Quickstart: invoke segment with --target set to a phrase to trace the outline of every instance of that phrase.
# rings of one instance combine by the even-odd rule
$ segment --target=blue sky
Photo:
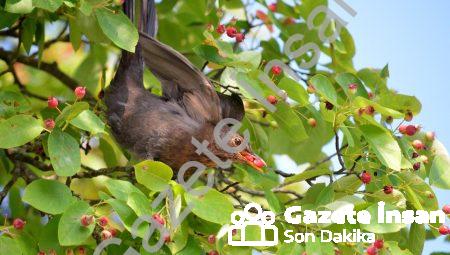
[[[450,101],[449,94],[450,84],[447,80],[450,61],[450,24],[449,19],[450,1],[440,0],[427,1],[411,0],[376,0],[369,1],[345,0],[357,13],[354,18],[348,15],[341,16],[349,23],[348,27],[354,38],[357,49],[358,50],[354,60],[356,68],[371,67],[381,68],[389,62],[390,72],[389,86],[405,94],[415,95],[423,103],[422,113],[413,122],[423,125],[424,129],[436,131],[438,139],[448,148],[450,148]],[[449,251],[450,244],[442,242],[442,237],[439,240],[427,243],[423,254],[429,254],[433,251]],[[450,191],[438,191],[438,197],[441,204],[450,203]],[[330,0],[332,9],[341,14],[343,10]]]

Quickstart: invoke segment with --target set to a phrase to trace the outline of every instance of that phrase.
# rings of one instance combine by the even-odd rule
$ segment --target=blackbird
[[[249,145],[237,153],[230,153],[221,148],[214,138],[213,131],[217,123],[225,118],[232,118],[241,121],[244,115],[244,106],[240,97],[235,94],[228,95],[217,92],[207,77],[181,54],[170,47],[154,39],[157,32],[157,20],[154,0],[143,0],[140,17],[138,18],[139,38],[134,54],[123,50],[116,73],[105,94],[105,101],[107,108],[107,118],[115,137],[120,144],[141,159],[151,159],[164,162],[176,172],[185,163],[189,161],[197,161],[209,167],[218,167],[207,155],[196,152],[197,148],[191,142],[193,137],[199,141],[207,141],[209,150],[217,157],[224,161],[229,159],[234,162],[245,163],[260,171],[265,164],[262,160],[254,154]],[[162,86],[162,96],[158,96],[145,89],[143,85],[144,63],[158,79]],[[228,146],[237,147],[245,142],[242,135],[234,133],[227,142]],[[134,18],[134,0],[124,2],[124,12],[132,21]],[[220,132],[221,136],[227,133],[230,128],[226,126]]]

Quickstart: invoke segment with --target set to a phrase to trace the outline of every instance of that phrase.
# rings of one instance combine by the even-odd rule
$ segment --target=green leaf
[[[400,94],[391,91],[387,91],[384,93],[380,94],[378,102],[383,105],[392,109],[394,109],[398,111],[405,112],[410,111],[415,115],[419,114],[421,111],[422,106],[420,102],[415,96],[411,96]]]
[[[117,214],[127,230],[130,232],[132,231],[136,231],[136,235],[142,238],[143,238],[145,234],[148,229],[148,223],[143,223],[136,229],[138,230],[133,229],[133,225],[136,221],[138,218],[136,214],[134,212],[130,207],[126,205],[124,201],[120,201],[116,199],[109,199],[105,201],[113,208],[113,209]]]
[[[29,204],[33,207],[40,211],[51,214],[59,214],[65,211],[68,206],[74,202],[74,198],[71,193],[68,187],[61,183],[56,181],[50,180],[40,179],[35,181],[34,181],[25,188],[23,197],[23,201]]]
[[[50,12],[54,12],[62,5],[63,1],[61,0],[33,0],[33,5],[36,7],[44,9],[49,11]]]
[[[285,77],[278,83],[278,87],[286,91],[288,95],[288,97],[298,102],[300,107],[301,106],[305,106],[309,104],[309,96],[305,89],[300,84],[293,80],[287,77]]]
[[[348,194],[352,194],[361,187],[362,183],[360,179],[355,175],[348,175],[350,176],[345,176],[340,178],[332,184],[335,191],[336,192],[342,192]]]
[[[22,27],[21,40],[24,48],[27,53],[29,53],[32,45],[33,45],[33,42],[36,30],[36,20],[30,17],[31,18],[26,18],[21,25]]]
[[[11,13],[22,14],[26,14],[32,12],[33,8],[32,0],[6,0],[5,12],[6,11]]]
[[[316,88],[317,93],[321,96],[326,100],[336,106],[338,104],[336,91],[333,85],[327,77],[323,75],[319,74],[313,77],[309,80],[312,85]]]
[[[393,223],[378,223],[378,204],[372,204],[367,210],[370,214],[371,215],[370,224],[362,224],[360,223],[361,228],[370,232],[376,233],[377,234],[392,233],[400,231],[400,230],[406,226],[405,224]],[[385,209],[386,210],[398,210],[394,206],[387,203],[386,202]]]
[[[333,186],[332,185],[328,185],[321,191],[317,197],[317,199],[315,205],[318,208],[322,206],[324,206],[332,202],[333,202],[334,198],[335,195]]]
[[[430,180],[430,184],[438,188],[445,189],[450,189],[450,178],[448,178],[450,174],[450,160],[449,156],[443,155],[436,155],[433,161],[433,163],[431,167],[429,176]]]
[[[223,225],[229,223],[231,219],[231,214],[234,210],[233,204],[229,201],[227,196],[214,189],[210,189],[207,193],[201,196],[195,196],[190,193],[185,193],[185,197],[187,205],[192,205],[192,212],[199,217],[207,221]],[[206,187],[201,187],[193,190],[196,191],[200,191],[197,189],[202,189]]]
[[[85,102],[78,102],[71,105],[67,106],[62,110],[61,114],[57,117],[55,121],[57,126],[61,126],[66,122],[70,122],[75,118],[81,113],[84,111],[89,109],[89,104]]]
[[[31,116],[27,115],[16,115],[4,121],[0,122],[0,134],[2,134],[0,137],[0,148],[11,148],[21,146],[31,141],[37,137],[42,132],[43,128],[40,122],[36,119]]]
[[[287,103],[283,102],[279,102],[277,105],[277,109],[272,115],[273,117],[284,131],[289,134],[292,142],[299,142],[304,140],[308,138],[308,134],[306,132],[305,128],[301,119]]]
[[[135,192],[143,194],[140,190],[131,183],[127,181],[111,179],[106,180],[106,186],[110,193],[116,198],[121,201],[126,202],[127,201],[130,194]]]
[[[0,238],[0,250],[2,253],[3,254],[18,254],[18,255],[22,254],[20,247],[17,241],[16,240],[5,235],[1,235]]]
[[[60,220],[58,228],[58,238],[61,245],[66,246],[71,246],[84,244],[86,240],[90,237],[93,232],[95,227],[95,222],[87,227],[82,225],[80,220],[83,215],[92,215],[93,217],[94,212],[93,208],[91,208],[87,202],[83,201],[77,201],[68,207],[63,214]]]
[[[9,27],[15,23],[20,16],[20,15],[15,14],[3,11],[4,10],[0,10],[0,17],[2,17],[0,20],[0,29],[2,29],[8,27]]]
[[[135,173],[137,181],[149,189],[155,191],[161,191],[165,189],[172,178],[173,174],[172,169],[164,163],[150,160],[146,160],[139,163],[135,165]]]
[[[78,142],[70,135],[62,131],[58,128],[55,128],[49,136],[48,141],[48,150],[50,159],[53,167],[57,175],[62,176],[72,176],[80,170],[81,166],[81,157]]]
[[[70,30],[70,42],[71,42],[74,49],[74,50],[78,50],[80,48],[81,44],[82,36],[82,32],[80,27],[73,18],[69,18]]]
[[[430,186],[421,178],[415,174],[410,172],[401,172],[396,175],[402,180],[402,184],[405,190],[405,195],[407,199],[412,205],[416,210],[421,210],[432,211],[438,209],[438,202],[435,194]]]
[[[188,244],[184,247],[185,248],[176,254],[178,255],[187,255],[198,254],[202,254],[202,249],[200,245],[196,239],[191,235],[190,234],[187,243]]]
[[[422,224],[413,223],[410,228],[408,245],[408,249],[415,255],[421,255],[424,247],[425,237],[426,239],[426,233],[425,226]]]
[[[151,207],[149,206],[151,203],[150,201],[144,194],[136,192],[131,192],[128,197],[127,204],[129,207],[133,209],[137,216],[143,216],[152,215]]]
[[[48,223],[44,226],[40,234],[38,242],[39,244],[39,249],[47,251],[52,249],[56,251],[58,255],[59,254],[63,254],[64,250],[63,249],[59,243],[58,236],[58,227],[60,219],[60,216],[55,216],[50,219]]]
[[[396,171],[400,171],[401,167],[401,160],[402,156],[401,154],[401,150],[396,140],[392,136],[390,132],[381,127],[373,125],[364,125],[359,127],[363,135],[369,144],[371,149],[373,150],[382,164]]]
[[[309,254],[317,254],[330,255],[334,254],[334,247],[332,243],[328,242],[322,242],[315,240],[317,241],[312,241],[306,242],[306,252],[304,253]],[[320,240],[319,237],[315,236],[317,237],[315,238]]]
[[[279,255],[297,255],[302,254],[303,251],[304,253],[304,248],[300,245],[294,242],[295,243],[283,243],[279,248],[276,254]]]
[[[95,113],[90,110],[86,110],[82,112],[70,122],[73,125],[83,130],[89,131],[90,133],[95,134],[104,132],[105,126],[103,122]]]
[[[409,250],[400,248],[398,243],[393,241],[386,241],[384,244],[384,245],[390,252],[390,254],[401,255],[413,255]]]
[[[266,189],[265,192],[265,196],[267,201],[269,205],[271,210],[277,214],[281,213],[284,211],[284,207],[283,205],[277,197],[275,193],[269,189]]]
[[[105,8],[95,10],[95,14],[99,24],[102,30],[107,37],[115,44],[119,47],[130,52],[134,52],[138,41],[138,32],[133,24],[123,12],[115,14],[110,10]]]
[[[224,65],[225,65],[229,63],[234,60],[229,56],[226,56],[224,52],[220,52],[219,49],[213,46],[207,45],[199,45],[193,49],[196,54],[206,60],[217,64]]]

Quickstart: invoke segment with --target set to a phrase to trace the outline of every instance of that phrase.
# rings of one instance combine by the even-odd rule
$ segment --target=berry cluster
[[[58,107],[59,103],[58,98],[52,96],[47,98],[47,104],[48,108],[53,109],[60,111]],[[86,87],[79,86],[74,89],[74,94],[77,100],[81,100],[85,97],[86,93]],[[49,131],[53,130],[56,124],[54,119],[50,118],[45,120],[44,121],[44,128]]]
[[[226,33],[227,36],[231,38],[235,38],[236,42],[239,43],[244,41],[245,39],[245,34],[241,33],[237,31],[236,27],[229,25],[231,26],[226,27],[222,24],[219,24],[216,30],[216,31],[218,34],[222,34]]]
[[[384,240],[380,239],[377,239],[373,244],[368,247],[366,251],[368,255],[377,255],[379,250],[381,250],[383,248],[384,244]]]

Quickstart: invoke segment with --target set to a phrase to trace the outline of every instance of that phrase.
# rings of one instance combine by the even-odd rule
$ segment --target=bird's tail
[[[134,53],[123,50],[117,71],[106,92],[105,99],[105,103],[108,109],[107,113],[110,124],[114,131],[120,131],[121,122],[128,106],[132,108],[136,98],[144,92],[143,81],[143,74],[144,66],[141,46],[138,42]],[[124,12],[130,19],[133,23],[137,23],[139,31],[152,37],[156,35],[157,29],[157,22],[155,0],[129,0],[124,2],[123,7]],[[136,15],[136,9],[140,10],[140,15]],[[135,5],[137,1],[141,1],[139,6]]]

